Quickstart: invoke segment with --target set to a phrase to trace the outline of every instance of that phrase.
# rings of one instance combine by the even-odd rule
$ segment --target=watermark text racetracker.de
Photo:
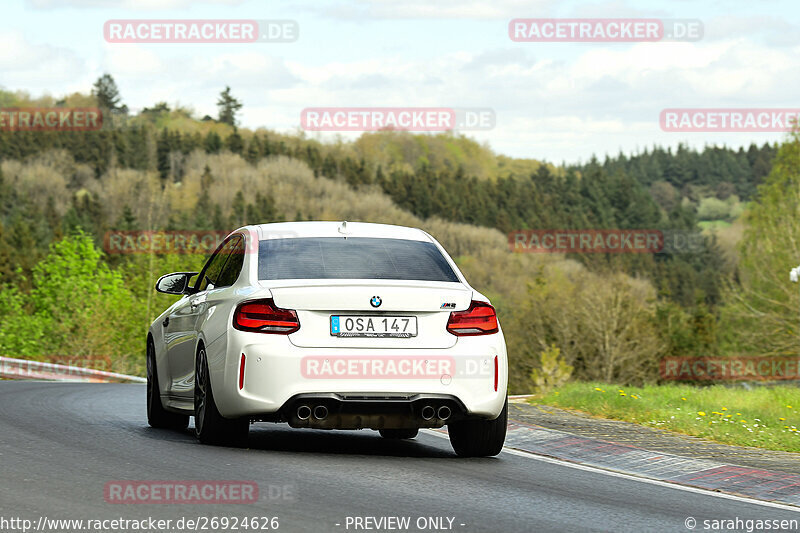
[[[671,254],[684,253],[697,253],[706,249],[710,238],[697,231],[642,229],[531,229],[511,231],[508,235],[509,251],[517,253],[667,253]]]
[[[249,481],[109,481],[104,488],[104,498],[106,503],[117,504],[248,504],[257,503],[259,496],[259,487],[255,482]]]
[[[697,41],[703,38],[703,22],[697,19],[597,18],[520,18],[509,21],[508,34],[512,41],[521,42],[647,42],[672,41]]]
[[[800,380],[800,358],[796,357],[668,357],[661,360],[660,365],[660,374],[662,379],[680,381],[769,381]]]
[[[110,230],[104,234],[103,248],[106,253],[111,255],[122,254],[196,254],[207,255],[215,251],[230,233],[230,230]],[[296,231],[269,231],[256,238],[249,239],[243,253],[258,253],[258,244],[260,240],[288,238],[297,237]],[[232,253],[237,253],[239,249],[234,249]]]
[[[231,504],[242,505],[266,502],[295,501],[299,492],[295,484],[272,484],[261,488],[255,481],[185,480],[167,480],[151,481],[120,480],[107,482],[104,486],[104,501],[109,504],[151,504],[162,505],[166,504],[187,505],[210,504]]]
[[[764,132],[789,132],[800,123],[800,108],[668,108],[661,111],[659,119],[661,129],[666,132],[747,132],[751,133]]]
[[[454,378],[489,378],[497,372],[495,357],[463,357],[411,355],[379,356],[306,356],[301,359],[301,375],[307,379],[432,379],[448,382]]]
[[[168,254],[202,254],[207,255],[213,252],[223,241],[229,235],[229,231],[209,230],[171,230],[167,231],[151,230],[111,230],[104,235],[103,247],[106,254],[140,254],[145,253]]]
[[[110,43],[284,43],[295,42],[299,36],[299,24],[293,20],[230,20],[212,19],[196,20],[136,19],[109,20],[104,23],[103,31],[105,40]]]
[[[79,356],[41,355],[33,359],[0,356],[0,377],[11,379],[49,380],[62,381],[101,382],[125,382],[140,379],[135,377],[117,373],[112,370],[111,357],[98,355],[83,357]]]
[[[425,132],[454,130],[459,131],[489,130],[495,128],[496,118],[494,110],[489,108],[421,107],[312,107],[301,110],[301,127],[307,131],[331,132],[396,130]]]

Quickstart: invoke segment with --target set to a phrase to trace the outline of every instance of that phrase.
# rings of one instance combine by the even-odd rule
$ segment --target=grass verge
[[[655,385],[640,387],[620,387],[608,384],[592,383],[571,383],[558,388],[547,394],[534,397],[530,402],[583,411],[598,417],[626,421],[708,439],[721,443],[795,452],[800,452],[800,395],[797,387],[781,386],[768,388],[760,387],[749,390],[721,386],[701,387],[685,385]]]

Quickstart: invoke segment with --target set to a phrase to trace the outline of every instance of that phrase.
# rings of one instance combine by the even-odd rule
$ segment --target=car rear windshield
[[[458,282],[458,277],[434,243],[399,239],[350,237],[346,238],[330,237],[326,238],[298,238],[261,240],[259,244],[258,273],[260,280],[302,279],[383,279]]]

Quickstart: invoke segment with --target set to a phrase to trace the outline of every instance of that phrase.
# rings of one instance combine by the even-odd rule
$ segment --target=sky
[[[497,121],[491,130],[464,132],[504,155],[573,164],[593,157],[639,152],[654,145],[676,147],[680,142],[699,149],[706,145],[744,146],[782,140],[784,133],[666,132],[659,126],[659,113],[666,108],[800,108],[800,4],[793,0],[735,1],[666,1],[442,0],[293,0],[4,0],[0,20],[0,89],[58,96],[78,91],[87,93],[96,79],[106,71],[115,77],[125,104],[134,111],[161,101],[192,108],[199,115],[217,115],[216,99],[227,84],[244,105],[239,117],[241,126],[289,132],[299,131],[301,110],[311,107],[436,107],[493,109]],[[703,22],[703,38],[695,42],[581,43],[512,42],[508,33],[508,22],[517,18],[619,18],[697,19]],[[286,43],[110,43],[103,37],[104,22],[114,19],[226,19],[293,20],[299,26],[299,39]],[[307,133],[331,141],[334,134]],[[359,134],[341,133],[345,140]]]

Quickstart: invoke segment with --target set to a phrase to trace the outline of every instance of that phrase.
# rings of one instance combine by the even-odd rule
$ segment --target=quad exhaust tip
[[[327,418],[329,414],[328,408],[323,405],[316,405],[313,409],[307,405],[302,405],[297,408],[296,415],[299,420],[303,421],[308,420],[312,416],[318,420],[323,420]],[[453,415],[449,406],[442,406],[437,409],[431,405],[427,405],[422,408],[421,413],[422,418],[427,421],[431,420],[435,417],[443,421],[447,420]]]

